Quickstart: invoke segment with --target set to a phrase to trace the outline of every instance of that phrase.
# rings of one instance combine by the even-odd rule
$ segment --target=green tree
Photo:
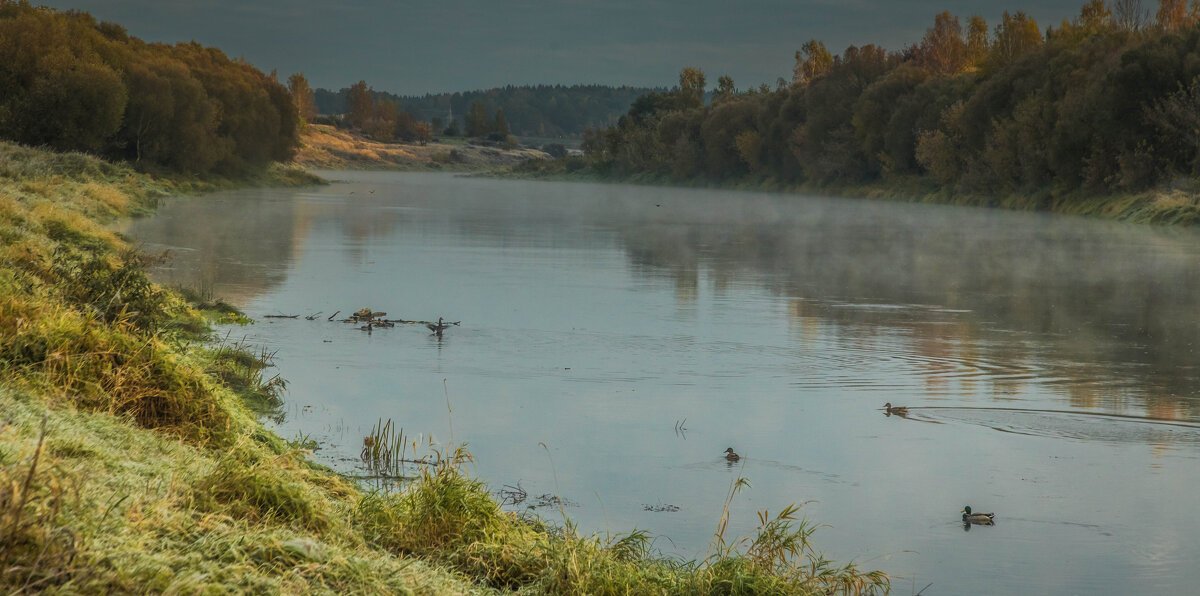
[[[490,127],[487,113],[483,103],[480,101],[474,101],[471,105],[465,120],[465,132],[466,136],[475,137],[485,136],[489,131]]]
[[[718,84],[716,89],[714,90],[713,101],[715,103],[733,98],[736,94],[734,83],[731,77],[724,75],[718,78]]]
[[[505,118],[505,114],[503,108],[497,108],[491,129],[494,134],[507,136],[510,132],[508,123]]]
[[[584,131],[580,148],[583,152],[585,157],[594,161],[604,159],[605,155],[605,136],[603,132],[597,128],[589,127]]]

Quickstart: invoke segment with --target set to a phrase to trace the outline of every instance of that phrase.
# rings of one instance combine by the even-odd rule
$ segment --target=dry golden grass
[[[430,143],[426,144],[380,143],[351,132],[326,125],[310,124],[301,135],[301,146],[292,163],[298,167],[336,169],[380,169],[413,170],[438,169],[475,170],[516,164],[528,159],[541,159],[548,156],[543,152],[530,149],[518,149],[510,150],[466,144]]]

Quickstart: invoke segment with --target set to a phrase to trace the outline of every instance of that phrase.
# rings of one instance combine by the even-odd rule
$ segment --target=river
[[[800,513],[821,525],[812,540],[830,558],[892,573],[894,593],[953,594],[1173,594],[1194,592],[1200,580],[1200,518],[1192,510],[1200,490],[1200,232],[1076,218],[981,209],[757,193],[615,185],[511,181],[423,173],[318,172],[335,183],[318,188],[242,190],[168,201],[154,217],[133,221],[126,231],[149,251],[169,249],[173,258],[153,272],[158,280],[226,297],[258,321],[253,326],[220,328],[221,335],[274,351],[278,373],[289,382],[284,406],[269,422],[285,439],[306,435],[321,444],[313,458],[349,474],[366,474],[358,453],[376,421],[389,419],[424,444],[466,443],[476,460],[469,469],[503,497],[523,490],[526,500],[505,507],[560,521],[564,513],[587,534],[649,530],[663,554],[688,559],[705,557],[732,482],[743,476],[752,484],[733,497],[728,537],[753,533],[757,512],[806,502]],[[418,324],[366,331],[336,320],[366,306],[393,319],[459,321],[440,339]],[[963,528],[962,506],[996,513],[996,526]],[[884,402],[909,407],[907,416],[884,415]],[[729,446],[743,457],[735,463],[722,456]]]

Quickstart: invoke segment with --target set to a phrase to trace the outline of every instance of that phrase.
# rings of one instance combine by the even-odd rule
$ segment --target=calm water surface
[[[210,290],[242,305],[258,324],[230,329],[233,337],[277,351],[278,372],[289,381],[287,404],[274,424],[285,438],[307,433],[322,444],[316,458],[346,472],[361,473],[361,441],[378,418],[391,419],[412,436],[466,442],[478,461],[472,469],[494,489],[519,486],[531,496],[559,495],[582,530],[601,533],[648,529],[663,552],[688,559],[705,555],[731,482],[742,474],[753,485],[734,500],[732,530],[745,535],[755,527],[755,512],[807,501],[802,513],[825,525],[814,538],[829,557],[891,572],[896,593],[953,594],[1179,594],[1200,586],[1200,518],[1193,509],[1200,490],[1200,379],[1195,346],[1200,339],[1200,235],[1192,231],[986,210],[716,191],[470,179],[436,174],[326,172],[335,185],[301,190],[249,190],[171,201],[154,218],[134,222],[128,231],[149,250],[171,249],[174,259],[156,275],[163,281]],[[439,340],[417,325],[367,332],[325,318],[364,307],[387,312],[389,318],[462,321]],[[963,505],[997,513],[998,525],[964,530],[958,518]],[[912,408],[907,418],[883,416],[886,401]],[[730,445],[745,458],[735,466],[721,458]],[[265,319],[266,314],[313,314],[318,319]],[[539,514],[557,519],[558,508],[542,507]]]

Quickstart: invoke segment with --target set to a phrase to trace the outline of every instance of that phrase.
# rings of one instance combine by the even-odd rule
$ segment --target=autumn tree
[[[305,77],[302,73],[294,73],[288,79],[288,89],[293,101],[296,105],[298,116],[302,122],[311,122],[316,115],[316,109],[314,99],[314,93]]]
[[[394,137],[399,140],[406,142],[410,142],[419,140],[419,133],[418,129],[419,123],[411,113],[403,111],[399,111],[396,116],[394,127]]]
[[[430,124],[423,121],[415,122],[415,128],[416,140],[422,145],[426,145],[432,138],[432,130]]]
[[[87,151],[107,158],[129,160],[140,168],[173,170],[201,174],[216,170],[233,175],[289,158],[298,142],[296,107],[287,90],[277,80],[241,60],[232,60],[219,50],[195,44],[146,44],[116,25],[100,23],[83,11],[61,12],[23,2],[0,0],[0,138],[57,149]]]
[[[1113,12],[1107,5],[1104,0],[1091,0],[1083,5],[1077,20],[1077,25],[1089,33],[1096,33],[1111,25],[1113,20]]]
[[[961,71],[967,60],[967,45],[963,38],[963,32],[958,20],[947,11],[936,15],[934,26],[927,31],[917,50],[917,58],[919,63],[932,73],[942,75],[953,75]]]
[[[827,73],[833,65],[833,57],[822,42],[814,39],[803,44],[801,50],[797,51],[795,55],[796,63],[793,74],[792,85],[806,85]]]
[[[1118,27],[1126,31],[1137,31],[1142,29],[1149,21],[1150,17],[1150,13],[1149,9],[1144,7],[1142,0],[1114,0],[1112,6],[1112,12],[1113,18]]]
[[[365,81],[361,80],[349,88],[347,94],[347,106],[346,119],[352,128],[363,129],[375,113],[373,90],[368,87]]]
[[[685,109],[700,107],[703,105],[703,96],[706,83],[706,79],[704,73],[699,68],[691,67],[686,67],[681,70],[679,77],[679,88],[680,108]]]
[[[986,58],[989,50],[988,28],[985,20],[981,16],[975,15],[970,18],[968,22],[966,38],[966,55],[967,63],[972,66],[980,66]]]
[[[380,142],[389,142],[396,139],[396,128],[399,112],[395,102],[391,100],[384,100],[377,103],[372,111],[371,116],[367,119],[362,128],[366,135]]]
[[[1165,31],[1173,31],[1194,25],[1197,20],[1196,8],[1193,4],[1193,10],[1189,12],[1187,0],[1159,0],[1159,6],[1155,20],[1158,27]]]
[[[1022,11],[1018,11],[1014,14],[1005,11],[1002,18],[1002,22],[996,27],[994,39],[990,54],[992,65],[997,67],[1010,63],[1018,57],[1040,46],[1043,40],[1041,32],[1035,20],[1027,15]]]

